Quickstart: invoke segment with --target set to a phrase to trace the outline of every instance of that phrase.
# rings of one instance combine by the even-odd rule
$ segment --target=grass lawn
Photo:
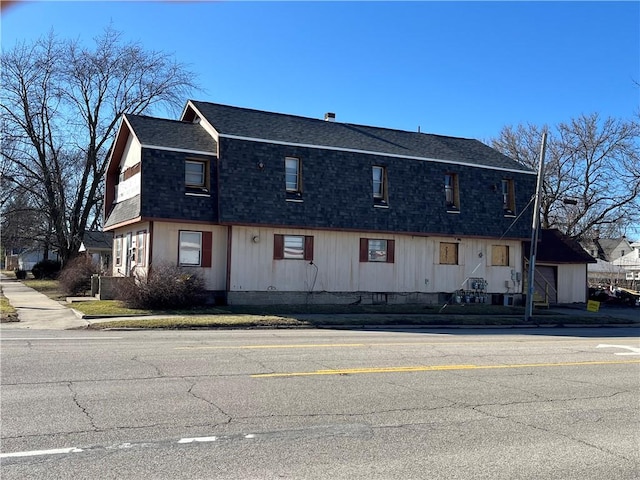
[[[0,287],[0,322],[14,322],[19,321],[17,316],[17,312],[15,308],[11,305],[3,294]]]
[[[69,305],[89,317],[113,317],[140,316],[133,319],[94,322],[88,327],[94,329],[117,328],[153,328],[176,329],[219,328],[303,328],[308,327],[353,328],[396,326],[428,326],[432,325],[447,326],[503,326],[524,325],[524,307],[509,307],[485,304],[451,305],[285,305],[206,307],[185,310],[144,310],[127,308],[122,302],[113,300],[86,300]],[[547,310],[536,310],[533,325],[563,325],[578,324],[593,325],[602,324],[603,319],[585,315],[578,311],[573,315],[559,315]],[[24,283],[58,301],[64,301],[67,297],[59,288],[57,281],[26,279]],[[610,318],[603,322],[609,324],[624,324],[630,321]]]

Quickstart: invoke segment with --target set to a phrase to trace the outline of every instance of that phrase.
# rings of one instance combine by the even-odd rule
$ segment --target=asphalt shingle
[[[220,134],[258,139],[265,141],[281,142],[349,150],[355,150],[393,155],[440,160],[532,172],[529,167],[524,166],[477,140],[415,132],[328,121],[286,114],[276,113],[192,100],[190,102],[197,110]]]
[[[126,114],[126,118],[132,127],[135,134],[139,140],[143,145],[183,150],[196,151],[216,154],[217,150],[217,145],[215,140],[199,125],[193,123],[138,115],[134,115]]]

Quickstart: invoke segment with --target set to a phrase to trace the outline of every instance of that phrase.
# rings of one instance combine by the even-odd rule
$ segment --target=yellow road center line
[[[309,372],[299,372],[256,374],[250,376],[253,378],[283,377],[306,376],[331,375],[369,374],[378,373],[396,373],[413,372],[455,370],[505,369],[510,368],[530,368],[549,367],[572,366],[605,365],[634,364],[639,364],[640,360],[631,360],[629,361],[595,361],[573,362],[544,363],[522,364],[492,365],[446,365],[424,366],[390,367],[357,368],[347,369],[320,370]]]

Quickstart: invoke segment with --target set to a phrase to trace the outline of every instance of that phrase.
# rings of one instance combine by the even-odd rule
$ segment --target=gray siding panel
[[[500,236],[504,234],[506,238],[529,238],[531,207],[512,225],[514,218],[506,218],[503,213],[500,183],[503,178],[513,178],[515,185],[517,215],[526,207],[535,189],[535,176],[489,169],[375,155],[253,142],[234,139],[220,139],[220,221],[227,223],[272,225],[433,234],[481,236]],[[301,158],[303,183],[302,203],[287,201],[285,192],[284,159],[287,155]],[[371,168],[374,164],[385,166],[388,174],[389,208],[377,208],[373,206]],[[443,180],[445,172],[458,173],[461,205],[460,213],[451,214],[446,211]],[[260,162],[265,168],[257,168]]]
[[[187,222],[191,221],[218,222],[218,210],[216,157],[199,155],[193,155],[165,150],[143,149],[142,155],[141,216],[148,218],[177,219]],[[210,172],[210,191],[208,196],[197,196],[189,195],[185,185],[185,162],[186,158],[209,160]]]

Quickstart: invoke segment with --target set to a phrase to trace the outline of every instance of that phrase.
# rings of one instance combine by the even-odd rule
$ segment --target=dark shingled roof
[[[538,247],[536,254],[536,261],[547,263],[566,264],[575,264],[596,263],[596,260],[583,249],[577,241],[564,235],[558,229],[543,229],[540,231]],[[525,257],[529,258],[531,242],[524,242],[523,245]]]
[[[140,194],[134,197],[115,204],[106,221],[104,227],[105,228],[136,218],[140,215]]]
[[[95,231],[88,231],[84,234],[82,242],[87,250],[104,249],[112,249],[113,233],[109,232]]]
[[[350,150],[357,150],[385,154],[450,161],[528,172],[533,171],[477,140],[351,124],[256,110],[198,101],[189,101],[197,110],[220,134],[265,140]]]
[[[184,150],[205,152],[213,154],[217,154],[217,145],[215,140],[200,125],[188,122],[137,115],[125,114],[126,118],[140,142],[144,145]]]

